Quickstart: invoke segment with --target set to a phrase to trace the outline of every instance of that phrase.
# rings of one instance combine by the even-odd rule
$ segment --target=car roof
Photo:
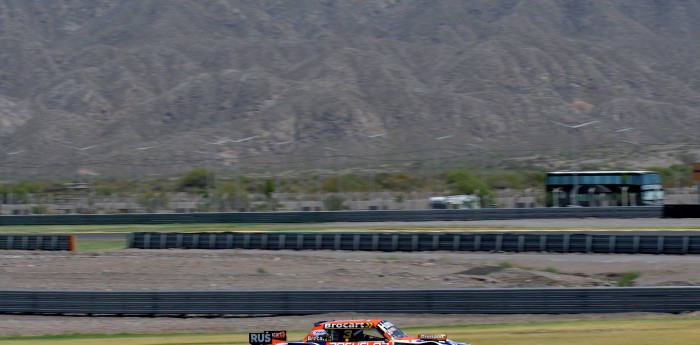
[[[348,319],[346,320],[340,320],[320,321],[314,324],[316,325],[320,325],[326,328],[330,328],[333,326],[339,326],[339,328],[375,328],[379,323],[383,321],[382,319]]]

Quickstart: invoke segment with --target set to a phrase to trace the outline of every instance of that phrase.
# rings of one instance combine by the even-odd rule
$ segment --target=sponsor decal
[[[324,328],[327,329],[339,329],[362,328],[374,328],[374,326],[372,322],[344,322],[340,323],[328,323],[324,324]]]
[[[374,341],[367,342],[365,341],[363,342],[329,342],[328,345],[387,345],[387,343],[379,341],[374,342]]]
[[[322,335],[329,334],[324,330],[313,330],[312,329],[311,334],[316,335]]]
[[[444,334],[420,334],[418,337],[419,339],[424,340],[432,340],[443,341],[447,339],[447,336]]]
[[[252,345],[262,345],[271,344],[272,339],[272,335],[268,332],[264,332],[262,333],[249,333],[249,343]]]
[[[282,340],[282,341],[286,340],[286,331],[283,330],[279,331],[268,331],[256,333],[249,333],[249,343],[252,345],[271,345],[274,340]]]
[[[326,335],[321,335],[317,336],[309,336],[307,339],[307,341],[326,342],[330,340],[330,337]]]

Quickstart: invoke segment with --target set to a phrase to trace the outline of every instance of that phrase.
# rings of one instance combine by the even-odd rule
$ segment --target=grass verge
[[[126,248],[126,240],[78,240],[77,243],[77,251],[101,251],[120,250]]]
[[[388,226],[382,223],[374,225],[362,224],[347,224],[339,226],[335,223],[306,223],[302,224],[294,223],[285,224],[281,223],[250,224],[246,223],[223,223],[221,224],[145,224],[123,225],[12,225],[0,226],[0,234],[63,234],[104,233],[155,232],[213,232],[236,231],[264,231],[306,232],[363,231],[374,231],[429,232],[437,231],[442,232],[456,231],[460,232],[483,231],[495,230],[502,231],[504,227],[487,227],[457,226],[453,227],[437,226],[409,226],[405,224],[393,226]],[[508,232],[547,231],[607,231],[611,229],[581,228],[508,228]],[[650,228],[637,228],[631,229],[615,228],[619,230],[652,231],[677,229],[673,227],[666,227],[662,229]],[[700,227],[688,229],[684,228],[677,230],[699,231]]]
[[[660,343],[679,345],[696,345],[700,335],[700,319],[694,318],[676,319],[603,320],[483,325],[428,327],[419,327],[403,328],[407,333],[414,335],[421,333],[446,333],[450,339],[469,342],[475,345],[592,345],[605,344],[628,345],[656,345]],[[152,334],[147,335],[129,334],[103,335],[71,335],[28,337],[12,337],[0,338],[0,345],[37,345],[41,344],[64,345],[86,345],[90,344],[111,345],[235,345],[247,345],[247,333],[231,333],[227,334]],[[289,340],[300,339],[307,331],[290,331]],[[279,325],[276,329],[283,329],[283,325]],[[250,331],[261,331],[257,329]]]

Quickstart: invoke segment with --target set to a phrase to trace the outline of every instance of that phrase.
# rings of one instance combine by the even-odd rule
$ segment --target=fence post
[[[617,252],[616,247],[616,235],[611,235],[609,239],[609,241],[608,246],[609,244],[608,252],[612,254],[616,253]]]
[[[564,234],[563,237],[563,241],[562,252],[565,253],[569,253],[570,251],[570,235],[568,234]]]
[[[262,235],[261,233],[261,248],[259,249],[268,249],[268,235],[267,233],[263,233]]]
[[[636,236],[633,236],[633,246],[632,253],[639,253],[640,242],[640,238],[638,235],[634,235]]]
[[[518,246],[517,251],[519,252],[523,252],[525,248],[525,236],[523,235],[518,235]]]
[[[282,250],[285,249],[286,249],[286,234],[280,234],[279,237],[278,249]]]
[[[199,243],[200,235],[198,234],[194,234],[192,237],[192,248],[194,249],[198,249],[199,247]]]
[[[586,235],[585,246],[585,252],[587,253],[591,253],[592,251],[592,243],[593,239],[592,235]]]
[[[357,251],[359,250],[360,242],[360,237],[361,235],[357,233],[356,232],[353,236],[353,251]]]
[[[243,244],[243,248],[246,249],[250,249],[250,240],[251,242],[250,235],[251,237],[250,233],[245,233],[244,235]]]
[[[657,254],[662,254],[664,249],[665,241],[665,237],[664,235],[660,235],[657,239]]]
[[[340,250],[341,248],[341,236],[343,236],[339,233],[337,233],[336,235],[335,233],[334,246],[333,250]]]
[[[398,250],[399,235],[397,234],[393,234],[391,240],[391,251],[394,252]]]
[[[542,252],[546,252],[547,248],[547,235],[540,235],[540,251]]]
[[[297,249],[300,250],[304,250],[304,234],[302,233],[297,235]]]
[[[321,233],[317,233],[315,237],[315,249],[317,250],[321,250],[323,249],[323,245],[322,238],[323,234]]]
[[[503,251],[502,250],[502,244],[503,238],[502,234],[497,234],[496,237],[495,246],[494,250],[497,252]]]

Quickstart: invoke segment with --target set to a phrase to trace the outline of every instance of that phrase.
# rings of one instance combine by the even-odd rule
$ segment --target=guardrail
[[[446,232],[422,233],[330,232],[305,233],[285,232],[252,233],[234,232],[212,233],[171,233],[137,232],[128,235],[128,247],[140,249],[249,249],[272,250],[333,250],[401,252],[424,251],[484,251],[507,252],[611,253],[620,254],[700,254],[700,236],[656,235],[561,234],[541,233],[468,233]]]
[[[635,288],[568,288],[482,289],[406,290],[328,290],[294,291],[130,291],[117,292],[75,291],[0,291],[0,313],[108,315],[164,316],[281,315],[303,315],[340,312],[373,313],[402,313],[419,314],[423,313],[452,314],[547,314],[645,312],[681,313],[700,310],[700,287],[639,287]]]
[[[76,238],[72,235],[0,235],[0,250],[36,250],[59,251],[76,251]]]
[[[403,222],[426,221],[459,221],[482,220],[568,218],[659,218],[663,216],[663,208],[658,206],[638,207],[591,207],[569,208],[478,209],[470,210],[416,210],[394,211],[332,211],[310,212],[241,212],[219,213],[170,213],[148,214],[92,214],[4,216],[0,216],[0,225],[79,225],[102,224],[164,224],[187,223],[307,223],[330,222],[374,222],[397,221]]]

